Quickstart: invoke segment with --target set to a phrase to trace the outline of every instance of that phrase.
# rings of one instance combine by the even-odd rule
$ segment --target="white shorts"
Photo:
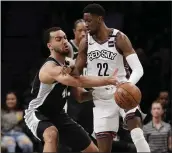
[[[125,117],[136,112],[137,109],[142,113],[140,110],[140,107],[138,106],[126,112],[125,111],[125,110],[119,107],[116,103],[112,95],[111,98],[105,99],[105,98],[109,97],[102,93],[102,94],[99,93],[99,97],[101,98],[94,98],[94,103],[95,107],[93,108],[94,120],[94,132],[97,133],[109,131],[117,132],[119,128],[119,116],[123,116],[122,117],[124,121]],[[98,94],[93,93],[93,96],[95,96]],[[102,97],[100,97],[101,94]]]

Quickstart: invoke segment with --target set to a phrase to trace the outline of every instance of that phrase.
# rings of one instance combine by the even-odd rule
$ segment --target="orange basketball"
[[[131,83],[127,82],[125,83],[124,83],[118,86],[116,91],[114,95],[115,100],[117,104],[120,108],[126,109],[128,110],[133,108],[140,104],[141,98],[141,92],[139,88],[135,85]]]

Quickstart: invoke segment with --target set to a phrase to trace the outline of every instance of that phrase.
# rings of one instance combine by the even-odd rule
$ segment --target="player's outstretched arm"
[[[125,57],[129,65],[132,70],[132,72],[128,81],[134,84],[136,84],[140,79],[143,75],[143,68],[137,55],[134,49],[133,48],[131,43],[129,39],[126,35],[121,32],[120,31],[117,35],[116,42],[117,48],[120,49]]]
[[[82,76],[78,76],[74,77],[68,74],[64,75],[61,73],[62,69],[62,67],[60,66],[58,66],[51,62],[49,62],[41,68],[41,70],[39,74],[39,79],[40,77],[41,82],[48,84],[49,84],[55,81],[55,80],[65,85],[69,86],[78,87],[89,88],[101,86],[110,85],[116,85],[118,82],[116,78],[117,70],[115,72],[113,76],[109,77],[104,77]]]

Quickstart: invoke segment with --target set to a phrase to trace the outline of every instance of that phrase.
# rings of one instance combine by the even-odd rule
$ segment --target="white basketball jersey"
[[[126,73],[124,65],[124,58],[117,50],[115,44],[116,39],[116,35],[119,31],[115,29],[113,29],[113,33],[112,34],[107,41],[101,44],[100,44],[93,39],[93,37],[88,34],[88,42],[87,61],[87,75],[92,76],[112,76],[116,68],[117,69],[118,69],[117,79],[120,81],[126,81]],[[104,87],[98,87],[99,89]],[[96,87],[95,89],[97,89]]]

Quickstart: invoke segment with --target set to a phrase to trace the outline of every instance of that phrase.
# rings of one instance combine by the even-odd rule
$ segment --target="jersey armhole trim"
[[[120,55],[121,54],[123,57],[123,52],[119,49],[116,43],[116,41],[117,35],[121,32],[119,31],[118,31],[115,36],[115,40],[113,41],[115,41],[115,45],[116,49]]]

